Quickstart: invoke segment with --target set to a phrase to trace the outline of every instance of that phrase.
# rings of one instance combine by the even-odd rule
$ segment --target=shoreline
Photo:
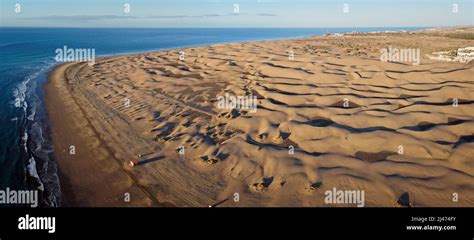
[[[174,49],[99,57],[96,63],[98,72],[82,63],[66,63],[53,68],[44,86],[46,106],[50,123],[55,150],[55,156],[60,172],[61,190],[64,194],[66,206],[205,206],[230,197],[235,190],[245,196],[247,204],[251,206],[266,206],[270,204],[285,206],[309,206],[320,205],[322,201],[309,194],[315,191],[313,185],[319,182],[319,177],[311,177],[310,188],[297,191],[298,199],[289,198],[279,193],[272,182],[280,180],[282,185],[296,186],[308,184],[308,180],[295,176],[287,179],[276,172],[270,176],[258,174],[260,182],[250,173],[244,182],[238,177],[234,178],[234,169],[243,167],[229,152],[231,160],[225,159],[217,159],[217,164],[210,162],[212,166],[202,165],[198,160],[194,160],[198,155],[191,149],[191,154],[187,152],[183,158],[174,154],[171,150],[179,146],[180,134],[171,134],[159,124],[150,130],[149,125],[167,111],[161,106],[145,106],[148,98],[139,101],[141,106],[131,111],[117,105],[119,101],[109,94],[94,90],[93,86],[102,87],[129,94],[135,94],[133,99],[150,96],[140,96],[136,84],[131,87],[126,85],[116,88],[117,80],[106,77],[101,80],[93,74],[103,73],[102,65],[124,63],[127,71],[133,72],[130,67],[139,64],[143,68],[150,68],[147,58],[156,58],[171,64],[173,70],[169,72],[159,69],[160,74],[177,79],[189,76],[181,70],[181,64],[172,62],[165,53],[174,54],[182,47]],[[192,111],[192,119],[212,119],[205,121],[242,125],[235,120],[221,120],[208,105],[202,107],[183,100],[179,97],[186,92],[171,96],[173,90],[167,89],[169,82],[163,82],[152,94],[183,112]],[[211,50],[240,48],[245,50],[253,46],[262,47],[267,44],[277,49],[284,44],[306,43],[315,39],[326,40],[332,36],[313,36],[303,38],[276,40],[262,40],[249,42],[212,44],[207,46],[188,47],[183,50],[199,55]],[[145,161],[150,162],[134,169],[127,166],[128,160],[136,157],[137,152],[147,151],[141,149],[153,149],[154,156]],[[144,73],[136,76],[139,87],[149,85],[148,78],[159,78],[155,72],[145,77]],[[212,147],[203,148],[204,143],[197,141],[198,152],[219,152],[215,157],[220,157],[220,151]],[[242,146],[233,127],[219,130],[227,131],[237,146]],[[131,205],[120,200],[124,192],[133,192],[134,200]],[[372,206],[391,206],[386,199],[370,199]],[[401,194],[400,190],[392,191],[388,186],[383,187],[386,196],[396,199],[396,195]],[[70,142],[74,142],[77,150],[76,155],[72,156],[66,153]],[[250,131],[248,135],[257,145],[265,146],[267,140],[255,138]],[[156,136],[160,144],[154,144],[151,138],[155,131],[162,132]],[[153,107],[160,109],[158,116],[146,109]],[[320,161],[316,158],[299,153],[298,157]],[[84,82],[77,75],[90,77],[93,82]],[[252,76],[248,81],[253,84],[262,77]],[[85,188],[83,182],[85,173],[90,177]],[[211,61],[213,67],[226,69],[231,67],[224,67]],[[340,61],[330,57],[334,53],[328,52],[329,62]],[[356,185],[362,183],[350,178],[348,181]],[[104,173],[110,174],[114,177],[97,177]],[[328,179],[325,184],[340,184]],[[166,116],[171,119],[180,118],[181,113],[176,116]],[[258,85],[251,85],[254,91],[259,91]],[[217,145],[225,144],[230,139],[226,139]],[[448,64],[434,63],[447,68]],[[95,159],[94,163],[82,159]],[[178,124],[188,124],[187,119]],[[198,61],[198,57],[190,56],[193,60]],[[351,56],[343,56],[348,59],[356,59]],[[229,202],[227,206],[239,206]],[[288,68],[293,68],[290,63],[286,63]],[[291,73],[298,78],[300,73]],[[370,192],[377,188],[368,187]],[[273,94],[263,92],[267,97]],[[302,143],[300,139],[290,140]],[[176,132],[178,128],[171,130],[171,133]],[[441,204],[438,198],[435,205]],[[63,81],[68,78],[68,85]],[[354,171],[361,171],[358,166]],[[190,129],[183,128],[184,133]],[[243,168],[241,172],[249,171]],[[268,168],[264,163],[263,169]],[[303,148],[302,152],[309,152]],[[283,70],[273,69],[277,72]],[[192,136],[189,141],[194,141]]]
[[[156,48],[140,51],[136,51],[98,55],[96,59],[105,58],[118,57],[122,56],[131,55],[144,54],[163,51],[169,51],[181,49],[196,48],[210,46],[214,45],[229,44],[247,43],[258,42],[277,41],[294,40],[312,38],[320,36],[340,34],[344,35],[353,33],[364,34],[370,34],[387,32],[396,33],[411,32],[424,31],[432,29],[450,29],[454,27],[386,27],[388,28],[380,27],[361,27],[359,28],[354,28],[355,30],[359,29],[384,29],[386,30],[372,31],[355,31],[329,32],[317,34],[312,34],[300,36],[292,37],[282,37],[270,38],[255,40],[233,41],[228,41],[211,43],[191,45],[184,45],[179,47],[161,48]],[[247,28],[250,29],[350,29],[345,27],[336,27],[334,28]],[[59,63],[51,67],[53,69],[61,63]],[[103,28],[106,29],[122,29],[120,28]],[[230,29],[228,28],[215,28],[218,29]],[[215,29],[213,28],[202,28],[205,29]],[[248,29],[246,28],[236,28],[239,29]],[[145,29],[151,29],[149,28],[142,28]],[[194,29],[193,27],[188,29]],[[97,29],[102,29],[100,28],[94,28]]]
[[[102,141],[89,122],[85,123],[78,123],[77,121],[84,120],[83,113],[80,107],[72,95],[70,95],[69,90],[64,83],[65,69],[72,64],[65,63],[55,66],[48,76],[48,81],[44,84],[45,96],[45,100],[49,122],[51,129],[51,134],[55,148],[54,157],[58,165],[58,173],[60,180],[61,191],[63,195],[63,203],[62,207],[75,206],[85,207],[98,206],[129,206],[128,204],[120,200],[124,193],[129,193],[138,192],[137,194],[142,200],[145,206],[159,206],[159,203],[154,199],[148,196],[149,194],[142,187],[137,184],[135,179],[124,169],[122,174],[111,179],[105,179],[100,177],[105,171],[93,171],[101,168],[96,164],[88,163],[83,159],[94,158],[94,154],[90,154],[86,151],[95,149],[81,139],[81,131],[86,130],[93,130],[89,140],[93,140]],[[112,153],[105,147],[107,156],[98,163],[118,169],[122,166],[113,166],[118,165]],[[69,149],[67,143],[62,143],[63,138],[68,138],[73,142],[77,140],[76,149],[85,152],[78,154],[77,158],[73,155],[68,155],[67,150]],[[78,192],[73,190],[84,183],[73,178],[84,180],[83,174],[87,171],[92,180],[88,184],[92,185],[84,192]],[[112,188],[115,180],[128,182],[129,187],[123,188]],[[80,113],[75,113],[65,110],[68,108],[78,108]],[[62,111],[56,113],[55,109],[62,109],[71,114],[64,115]],[[68,124],[81,124],[79,129]],[[72,162],[80,160],[82,163]],[[92,189],[97,189],[96,191],[90,192]],[[56,94],[51,92],[56,91]]]

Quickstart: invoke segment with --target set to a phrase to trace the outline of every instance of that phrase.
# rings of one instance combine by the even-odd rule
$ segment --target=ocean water
[[[306,37],[328,33],[337,33],[357,31],[362,32],[390,30],[412,30],[421,28],[345,28],[265,29],[132,29],[119,28],[111,29],[87,28],[18,28],[0,27],[0,122],[1,126],[0,137],[0,189],[37,189],[41,191],[42,201],[42,206],[60,206],[61,202],[60,182],[57,173],[56,163],[52,157],[54,149],[50,140],[46,113],[43,102],[43,92],[42,85],[46,82],[47,74],[55,65],[55,50],[65,47],[72,48],[94,48],[96,56],[101,56],[188,47],[222,43]]]

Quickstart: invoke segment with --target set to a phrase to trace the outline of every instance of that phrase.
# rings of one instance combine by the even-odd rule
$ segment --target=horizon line
[[[258,27],[260,26],[254,27],[129,27],[119,27],[121,26],[115,27],[89,27],[67,26],[0,26],[0,28],[66,28],[89,29],[323,29],[346,28],[455,28],[470,27],[474,27],[474,25],[457,25],[455,26],[356,26],[358,27],[351,26],[329,27],[284,27],[286,26],[280,27],[264,27],[266,26]]]

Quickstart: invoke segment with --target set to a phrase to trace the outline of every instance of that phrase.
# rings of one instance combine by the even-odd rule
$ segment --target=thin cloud
[[[231,13],[227,14],[214,14],[194,15],[157,15],[149,16],[146,18],[161,19],[175,19],[194,18],[206,18],[223,17],[232,16],[247,15],[251,15],[253,14],[241,13]],[[254,15],[257,15],[255,16],[274,17],[278,15],[273,14],[263,13],[259,13]]]
[[[148,16],[148,18],[162,19],[166,19],[185,18],[204,18],[219,17],[223,15],[215,14],[205,14],[203,15],[158,15]]]
[[[44,20],[48,20],[69,21],[90,21],[105,20],[126,19],[134,19],[138,18],[134,16],[118,15],[76,15],[68,16],[53,15],[49,16],[45,16],[28,18],[29,19]]]
[[[55,15],[35,17],[27,18],[28,19],[41,20],[64,21],[93,21],[106,20],[129,19],[175,19],[198,18],[212,18],[232,16],[247,15],[253,15],[267,17],[273,17],[278,16],[274,14],[264,13],[251,14],[245,13],[230,13],[228,14],[214,14],[192,15],[153,15],[145,17],[132,16],[126,15],[75,15],[67,16]]]
[[[156,16],[148,16],[147,18],[165,19],[183,18],[188,18],[191,16],[183,15],[166,15],[158,16],[154,15]]]

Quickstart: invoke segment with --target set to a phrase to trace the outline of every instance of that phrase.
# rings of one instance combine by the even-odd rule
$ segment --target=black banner
[[[129,236],[133,239],[141,239],[147,236],[155,236],[150,239],[164,238],[168,234],[190,234],[214,236],[224,236],[220,232],[237,236],[250,236],[254,234],[272,235],[289,234],[293,236],[309,234],[317,234],[314,236],[333,236],[338,238],[342,236],[384,239],[395,236],[414,238],[415,237],[445,237],[451,239],[474,239],[474,213],[473,208],[56,208],[39,208],[35,209],[17,208],[0,208],[0,240],[21,239],[70,239],[80,237],[92,239],[101,234],[109,236]]]

